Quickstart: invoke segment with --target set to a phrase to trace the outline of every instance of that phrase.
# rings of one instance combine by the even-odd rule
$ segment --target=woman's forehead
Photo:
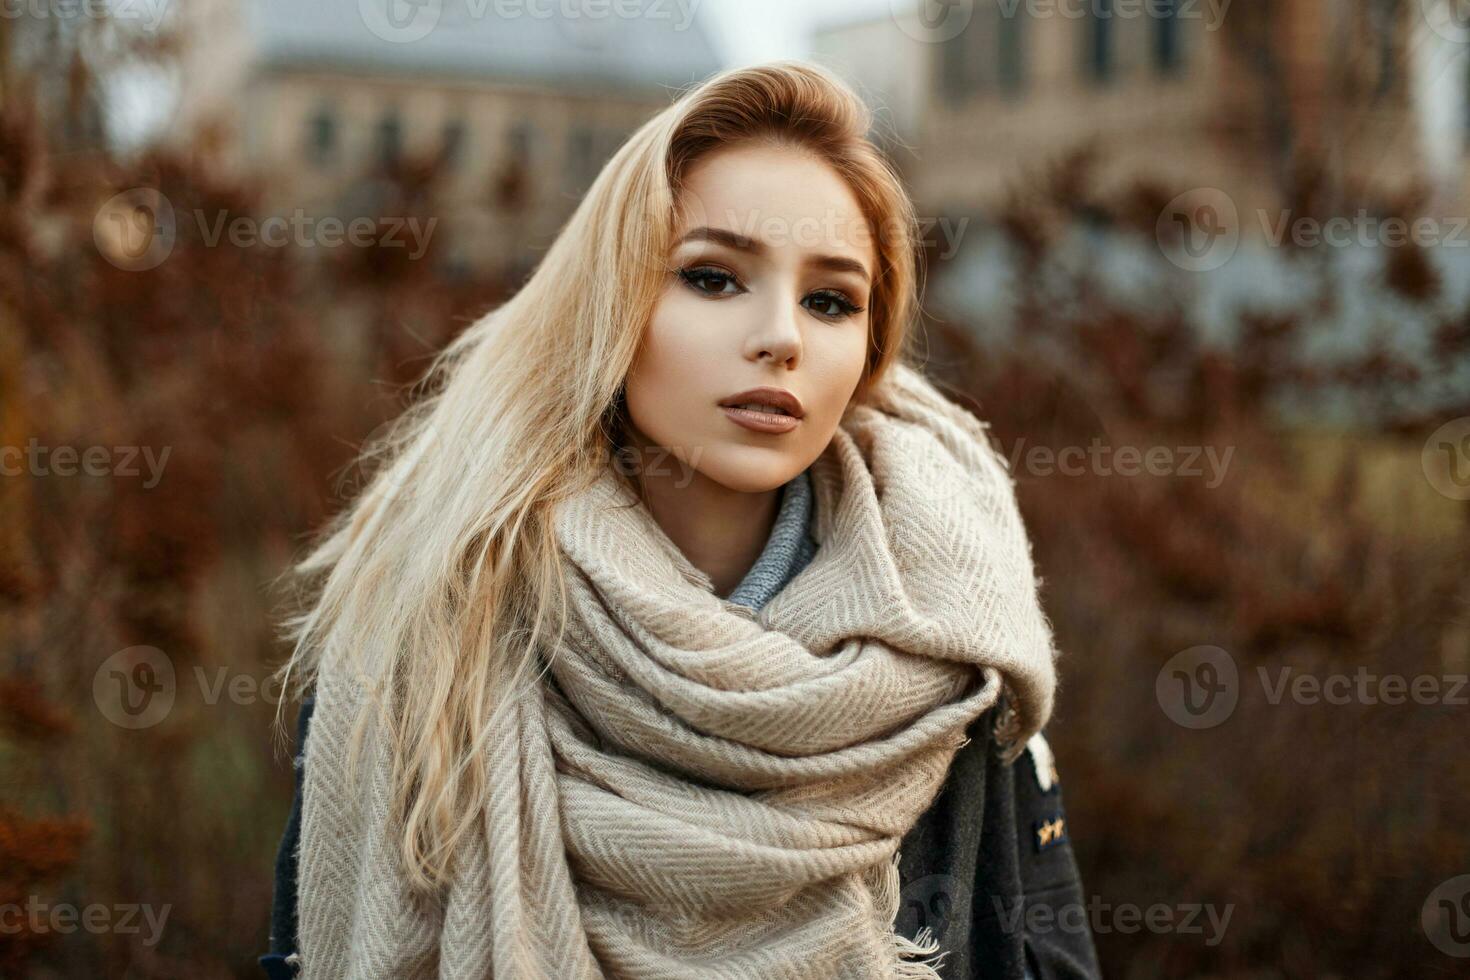
[[[873,256],[873,234],[859,200],[846,180],[827,162],[809,152],[785,145],[745,144],[716,151],[694,163],[682,182],[675,215],[675,243],[693,240],[738,248],[737,239],[758,249],[817,250],[845,255],[871,268]]]

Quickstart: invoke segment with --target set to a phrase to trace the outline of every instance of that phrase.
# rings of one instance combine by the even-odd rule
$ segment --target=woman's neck
[[[692,564],[711,578],[716,596],[728,597],[755,564],[769,538],[777,516],[782,492],[780,487],[764,492],[733,491],[694,469],[670,458],[667,465],[647,468],[634,474],[632,479],[641,485],[642,495],[655,521]],[[649,458],[645,452],[635,458]]]

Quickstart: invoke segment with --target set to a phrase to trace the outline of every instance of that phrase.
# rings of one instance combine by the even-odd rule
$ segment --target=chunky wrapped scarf
[[[758,612],[716,596],[710,578],[690,563],[612,471],[559,510],[556,525],[571,588],[568,630],[543,677],[501,712],[484,758],[494,786],[489,807],[456,856],[452,881],[431,899],[409,891],[399,869],[386,754],[370,737],[361,780],[350,786],[344,775],[354,710],[353,689],[326,664],[317,680],[317,705],[307,742],[299,891],[300,960],[305,978],[663,978],[667,980],[939,978],[932,942],[896,934],[898,844],[938,793],[969,724],[1001,698],[1015,752],[1050,716],[1054,686],[1054,650],[1010,476],[979,420],[941,395],[916,369],[897,364],[863,404],[853,408],[812,470],[817,556]]]

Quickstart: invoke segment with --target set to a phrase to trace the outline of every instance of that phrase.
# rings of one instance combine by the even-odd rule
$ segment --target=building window
[[[568,134],[567,157],[566,162],[570,184],[579,190],[589,186],[595,175],[596,160],[595,156],[594,135],[591,129],[584,125],[577,125]]]
[[[940,52],[940,87],[945,99],[953,104],[966,101],[984,87],[983,72],[984,63],[983,59],[975,57],[974,44],[975,35],[980,33],[973,19],[959,34],[942,42]]]
[[[1179,73],[1183,66],[1178,0],[1159,0],[1159,12],[1155,22],[1155,36],[1154,59],[1156,70],[1161,74],[1167,75]]]
[[[1111,80],[1114,67],[1114,21],[1113,0],[1094,0],[1089,9],[1089,14],[1085,20],[1084,41],[1084,63],[1086,76],[1093,82],[1104,84]]]
[[[996,34],[998,41],[997,63],[999,71],[999,81],[1001,90],[1009,95],[1017,94],[1025,88],[1026,72],[1023,25],[1026,20],[1019,7],[1008,11],[999,7],[1000,21]]]
[[[1399,45],[1401,40],[1395,21],[1398,11],[1392,4],[1378,3],[1370,6],[1370,19],[1377,39],[1378,81],[1375,97],[1381,98],[1394,90],[1397,84],[1400,55]]]
[[[995,5],[984,16],[978,13],[958,35],[943,42],[940,47],[938,68],[941,95],[950,103],[962,103],[982,93],[998,91],[1010,95],[1023,90],[1026,79],[1026,70],[1023,27],[1025,18],[1024,12]]]
[[[380,120],[377,127],[377,152],[380,165],[391,168],[399,162],[402,150],[402,128],[400,119],[396,110],[389,110]]]
[[[306,154],[309,160],[319,166],[329,164],[335,157],[338,136],[336,117],[330,107],[322,106],[307,119]]]
[[[520,209],[530,202],[533,190],[531,164],[534,135],[531,122],[521,120],[506,131],[505,155],[494,181],[493,196],[499,207],[508,210]]]
[[[441,165],[447,172],[457,169],[463,156],[466,131],[464,123],[459,120],[450,120],[443,128],[441,139],[440,158]]]
[[[507,144],[508,154],[511,160],[523,165],[529,164],[531,155],[533,138],[532,125],[528,122],[522,121],[513,126],[507,133]]]

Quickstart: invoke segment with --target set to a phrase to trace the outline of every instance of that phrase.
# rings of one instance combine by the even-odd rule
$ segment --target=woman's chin
[[[805,456],[788,449],[742,445],[729,445],[707,452],[697,465],[701,475],[731,490],[748,493],[762,493],[781,487],[806,469],[809,463]]]

